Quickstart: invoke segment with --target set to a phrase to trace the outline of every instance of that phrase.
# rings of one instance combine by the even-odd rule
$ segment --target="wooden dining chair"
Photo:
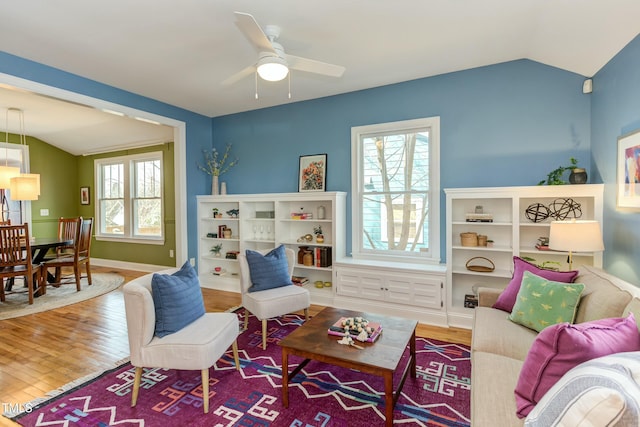
[[[28,224],[8,226],[0,226],[0,301],[5,302],[5,293],[24,293],[24,290],[19,290],[5,291],[4,284],[4,278],[11,279],[19,276],[25,278],[29,304],[33,304],[36,293],[46,294],[46,283],[43,279],[42,271],[43,273],[42,265],[33,265],[32,260],[29,230]]]
[[[73,240],[78,243],[74,246],[72,254],[67,254],[45,261],[44,268],[46,273],[50,267],[55,269],[53,286],[59,287],[62,284],[68,284],[75,283],[78,291],[81,291],[81,277],[82,279],[81,269],[83,264],[85,267],[87,280],[90,286],[92,282],[90,267],[90,253],[93,225],[93,218],[81,218],[79,227],[77,229]],[[73,278],[62,276],[62,267],[73,267]]]
[[[56,248],[56,256],[59,257],[69,255],[73,255],[78,239],[78,233],[81,225],[82,217],[65,218],[61,217],[58,221],[58,238],[61,240],[71,240],[71,243],[67,245],[63,245]]]

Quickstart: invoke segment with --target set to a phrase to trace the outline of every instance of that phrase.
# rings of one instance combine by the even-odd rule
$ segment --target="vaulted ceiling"
[[[640,32],[640,0],[409,0],[393,1],[371,0],[275,0],[267,1],[245,0],[114,0],[99,2],[80,0],[20,0],[3,5],[3,23],[0,27],[0,50],[212,117],[353,91],[518,59],[526,58],[589,77],[593,75]],[[96,151],[100,145],[124,144],[129,141],[162,139],[171,133],[167,128],[154,133],[151,125],[126,118],[90,116],[101,112],[81,112],[78,106],[59,106],[55,120],[45,120],[51,99],[21,100],[0,91],[0,112],[9,107],[24,108],[28,133],[71,152],[79,153],[78,140],[69,136],[80,128],[88,134],[105,134],[104,141],[94,141]],[[252,74],[229,87],[221,84],[226,78],[258,61],[258,54],[237,26],[234,10],[252,14],[260,25],[278,25],[282,30],[278,40],[290,54],[344,66],[346,70],[341,78],[333,78],[300,71],[291,72],[289,100],[289,80],[271,83],[258,80],[258,96],[255,100],[256,80]],[[122,131],[103,131],[107,121],[110,126],[122,122]]]

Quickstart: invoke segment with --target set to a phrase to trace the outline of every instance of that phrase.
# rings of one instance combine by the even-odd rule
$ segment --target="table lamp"
[[[572,262],[573,252],[598,252],[604,250],[603,240],[599,222],[594,220],[573,220],[567,221],[552,221],[550,225],[549,247],[551,250],[564,251],[568,251],[569,270],[572,270]]]

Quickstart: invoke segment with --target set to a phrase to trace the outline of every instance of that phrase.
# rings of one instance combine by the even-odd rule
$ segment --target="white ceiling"
[[[211,117],[332,95],[518,59],[526,58],[591,77],[640,32],[640,1],[636,0],[312,0],[112,0],[99,2],[82,0],[23,0],[4,3],[0,39],[0,50]],[[56,105],[52,112],[49,99],[0,92],[0,111],[9,106],[24,109],[27,133],[76,154],[106,146],[173,137],[170,129],[155,129],[144,123],[70,105]],[[288,80],[275,83],[259,82],[259,100],[254,99],[254,77],[249,77],[228,88],[219,83],[257,60],[257,53],[236,26],[234,11],[250,12],[261,25],[274,24],[283,28],[279,41],[290,54],[345,66],[347,71],[338,79],[294,71],[291,77],[291,100],[287,99]]]

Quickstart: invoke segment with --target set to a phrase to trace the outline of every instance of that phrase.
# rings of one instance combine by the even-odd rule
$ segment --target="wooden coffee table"
[[[284,408],[288,408],[288,388],[289,378],[293,378],[311,359],[383,377],[385,386],[385,406],[386,426],[393,426],[393,409],[409,372],[414,379],[416,375],[416,358],[415,333],[417,322],[412,320],[333,308],[328,307],[298,328],[279,342],[282,349],[282,392]],[[342,317],[355,317],[360,316],[370,321],[379,322],[384,330],[375,343],[361,343],[356,341],[363,349],[337,344],[340,337],[327,334],[327,329]],[[398,367],[408,344],[411,355],[395,391],[393,387],[393,376]],[[288,368],[288,358],[290,354],[306,359],[289,374]]]

